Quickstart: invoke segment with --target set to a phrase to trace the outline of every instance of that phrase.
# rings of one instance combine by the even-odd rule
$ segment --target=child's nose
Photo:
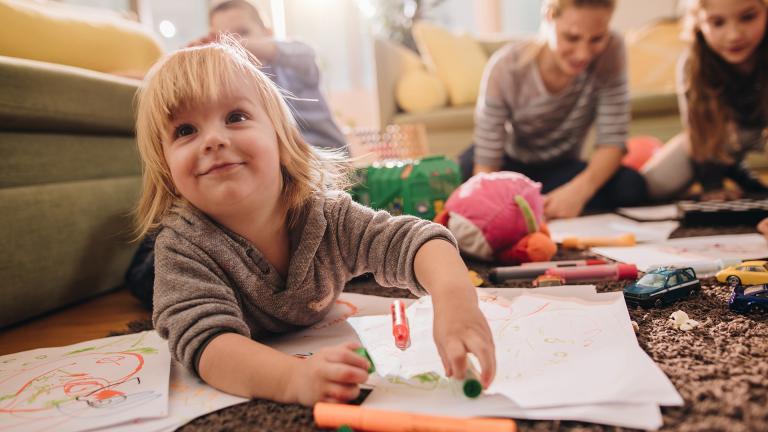
[[[221,148],[226,147],[229,143],[225,135],[220,133],[217,131],[211,131],[206,135],[203,148],[204,152],[209,152],[221,149]]]

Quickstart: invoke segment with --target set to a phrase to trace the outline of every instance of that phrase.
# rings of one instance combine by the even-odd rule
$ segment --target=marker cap
[[[617,264],[617,269],[618,267],[617,273],[619,281],[620,280],[632,279],[636,279],[638,275],[638,271],[636,266],[632,264]]]

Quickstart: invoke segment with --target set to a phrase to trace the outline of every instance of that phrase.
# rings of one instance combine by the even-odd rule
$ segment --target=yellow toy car
[[[719,282],[728,284],[732,286],[745,285],[756,285],[768,283],[768,261],[746,261],[739,264],[727,268],[720,271],[716,274],[716,278]]]

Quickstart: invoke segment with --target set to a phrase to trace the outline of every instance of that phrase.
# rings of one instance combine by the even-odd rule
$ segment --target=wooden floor
[[[8,354],[37,348],[67,345],[83,341],[105,337],[112,331],[118,331],[126,328],[126,324],[131,321],[150,318],[150,313],[126,290],[124,289],[103,295],[80,304],[43,316],[13,327],[0,331],[0,355]]]

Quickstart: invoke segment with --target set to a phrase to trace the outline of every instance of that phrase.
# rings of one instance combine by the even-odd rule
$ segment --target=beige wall
[[[673,0],[619,0],[613,20],[613,27],[624,32],[642,27],[661,18],[676,16],[677,2]]]

